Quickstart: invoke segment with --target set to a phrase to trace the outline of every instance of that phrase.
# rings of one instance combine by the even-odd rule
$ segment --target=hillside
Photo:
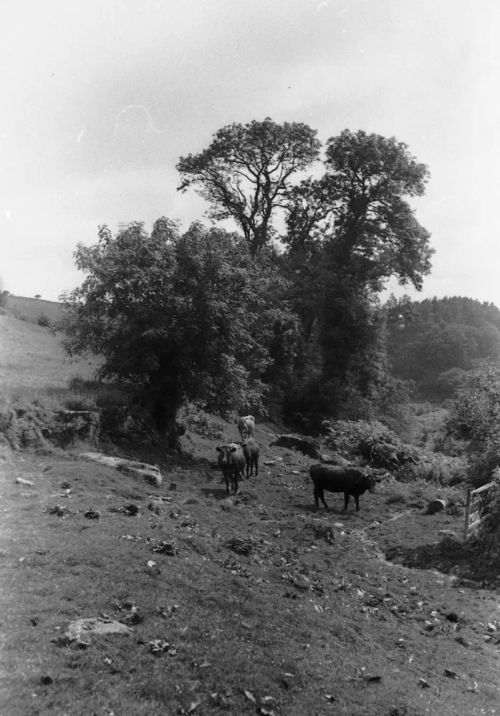
[[[494,305],[463,297],[425,299],[419,302],[403,299],[390,308],[393,317],[388,338],[388,355],[395,377],[414,381],[417,395],[425,399],[442,400],[453,396],[464,372],[470,369],[480,361],[497,361],[500,357],[500,310]]]
[[[15,458],[1,477],[4,546],[0,578],[9,588],[1,600],[4,673],[0,695],[3,713],[15,716],[28,713],[57,714],[119,713],[125,715],[247,713],[300,715],[304,714],[383,715],[419,714],[464,715],[494,713],[498,703],[498,593],[460,576],[457,553],[426,562],[427,569],[412,569],[385,560],[384,552],[396,551],[399,562],[416,558],[420,547],[438,542],[440,529],[460,529],[463,519],[447,515],[426,515],[418,486],[404,502],[393,503],[394,485],[381,486],[376,494],[362,496],[360,512],[340,513],[341,495],[326,496],[332,511],[313,513],[308,459],[286,449],[270,447],[273,426],[263,426],[256,435],[264,447],[260,476],[244,482],[238,496],[227,496],[218,472],[208,465],[162,464],[165,482],[158,490],[113,470],[80,460],[76,454]],[[104,617],[130,626],[129,635],[83,635],[81,644],[62,638],[70,623],[78,618]],[[17,477],[33,482],[32,486],[15,483]]]
[[[10,294],[3,300],[6,304],[4,307],[14,316],[19,319],[37,323],[41,317],[45,317],[52,324],[60,320],[63,315],[63,304],[59,302],[45,300],[26,297],[21,297]]]
[[[96,365],[95,359],[73,361],[65,354],[59,335],[46,328],[31,322],[15,318],[11,313],[0,314],[0,380],[4,397],[8,395],[16,397],[35,391],[59,391],[67,389],[69,381],[76,376],[89,380]]]
[[[96,446],[76,445],[67,451],[1,452],[0,473],[2,528],[0,583],[9,587],[0,592],[2,668],[0,712],[9,716],[115,714],[122,716],[178,714],[244,714],[338,716],[470,716],[499,713],[500,688],[498,683],[500,618],[498,603],[500,567],[473,560],[461,542],[463,496],[460,490],[419,482],[402,484],[389,477],[360,499],[361,509],[341,513],[342,495],[326,494],[330,510],[314,512],[309,457],[272,444],[281,428],[271,423],[258,423],[256,436],[261,448],[260,475],[243,481],[238,495],[228,496],[215,463],[218,439],[236,440],[236,425],[206,416],[191,425],[183,439],[190,447],[191,459],[163,454],[152,448],[106,446],[110,452],[160,465],[164,480],[158,488],[116,470],[83,460],[81,453]],[[2,344],[19,351],[2,367],[5,381],[20,380],[30,392],[61,384],[68,368],[55,336],[45,329],[1,315]],[[127,633],[98,635],[86,630],[77,638],[65,635],[70,625],[82,618],[99,620],[100,627],[128,627]],[[426,513],[427,501],[438,496],[447,497],[453,509],[432,515]]]

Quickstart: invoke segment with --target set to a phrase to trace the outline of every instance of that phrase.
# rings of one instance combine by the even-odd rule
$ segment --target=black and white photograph
[[[3,0],[0,27],[0,517],[0,715],[13,716],[500,716],[500,2],[491,0]]]

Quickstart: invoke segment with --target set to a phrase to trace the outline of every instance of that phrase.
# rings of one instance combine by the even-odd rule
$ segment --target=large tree
[[[216,220],[231,218],[239,225],[253,255],[267,243],[274,231],[272,220],[277,208],[283,206],[288,197],[294,175],[309,166],[319,155],[320,143],[316,137],[316,131],[301,123],[284,123],[280,125],[267,118],[262,122],[254,121],[244,125],[235,123],[222,128],[216,132],[209,147],[198,154],[181,157],[177,166],[182,178],[179,189],[183,191],[194,185],[211,206],[209,216]]]
[[[360,131],[353,133],[345,129],[340,135],[327,140],[325,167],[325,174],[319,179],[306,179],[289,194],[288,211],[288,244],[293,248],[303,250],[313,242],[322,241],[335,265],[335,269],[356,279],[358,283],[370,284],[375,290],[379,290],[384,280],[394,275],[402,284],[411,283],[420,290],[424,276],[430,272],[430,258],[433,252],[429,245],[429,232],[417,222],[408,198],[423,195],[429,174],[427,167],[412,156],[404,143]]]
[[[67,329],[67,347],[72,353],[90,349],[104,357],[101,375],[128,383],[141,395],[159,430],[175,443],[175,416],[184,399],[201,400],[211,410],[260,409],[265,388],[261,379],[265,372],[271,370],[278,336],[290,329],[289,313],[280,302],[285,283],[265,254],[252,262],[243,239],[219,229],[208,230],[196,223],[182,236],[173,222],[160,218],[149,236],[141,223],[129,224],[113,236],[107,227],[101,227],[97,244],[90,247],[79,245],[75,253],[77,267],[87,275],[81,286],[67,297],[70,313]]]
[[[413,157],[405,144],[374,134],[345,131],[327,141],[324,176],[317,178],[307,178],[288,193],[287,234],[285,238],[288,247],[286,260],[296,288],[295,310],[303,317],[305,335],[316,339],[323,359],[321,386],[332,386],[330,404],[339,405],[339,387],[348,383],[359,389],[361,395],[370,395],[384,372],[384,343],[381,337],[383,323],[378,316],[377,296],[388,277],[396,276],[402,284],[410,283],[421,289],[423,278],[430,270],[431,251],[428,231],[418,223],[408,200],[423,193],[428,176],[428,169]]]

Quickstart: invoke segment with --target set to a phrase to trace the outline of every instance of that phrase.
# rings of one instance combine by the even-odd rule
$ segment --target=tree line
[[[440,400],[453,397],[464,380],[466,372],[476,368],[481,361],[494,361],[500,359],[500,310],[492,304],[462,297],[439,298],[427,299],[420,302],[412,302],[405,298],[398,301],[390,300],[386,307],[393,317],[390,326],[387,344],[388,356],[396,377],[415,384],[417,397]]]
[[[310,413],[339,417],[363,417],[380,410],[399,395],[405,386],[392,377],[387,352],[388,331],[395,312],[380,309],[380,294],[389,276],[420,289],[431,267],[430,234],[417,220],[409,200],[423,194],[430,174],[402,142],[375,134],[345,130],[322,146],[315,130],[302,123],[277,124],[270,119],[243,124],[232,124],[217,131],[205,151],[179,158],[180,191],[195,189],[207,200],[212,227],[196,222],[184,233],[172,219],[160,217],[149,233],[140,221],[123,226],[114,234],[103,224],[94,246],[79,245],[75,252],[76,265],[85,275],[81,285],[67,296],[66,346],[71,353],[91,350],[104,356],[100,377],[128,383],[150,412],[160,432],[175,439],[175,415],[184,400],[199,400],[210,410],[285,411],[288,415]],[[237,231],[229,231],[219,223],[232,218]]]

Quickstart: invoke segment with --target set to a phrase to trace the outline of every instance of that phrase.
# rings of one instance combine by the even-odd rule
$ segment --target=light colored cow
[[[253,438],[255,431],[255,418],[251,415],[240,417],[237,422],[238,429],[240,433],[241,439],[243,441],[248,438]]]

